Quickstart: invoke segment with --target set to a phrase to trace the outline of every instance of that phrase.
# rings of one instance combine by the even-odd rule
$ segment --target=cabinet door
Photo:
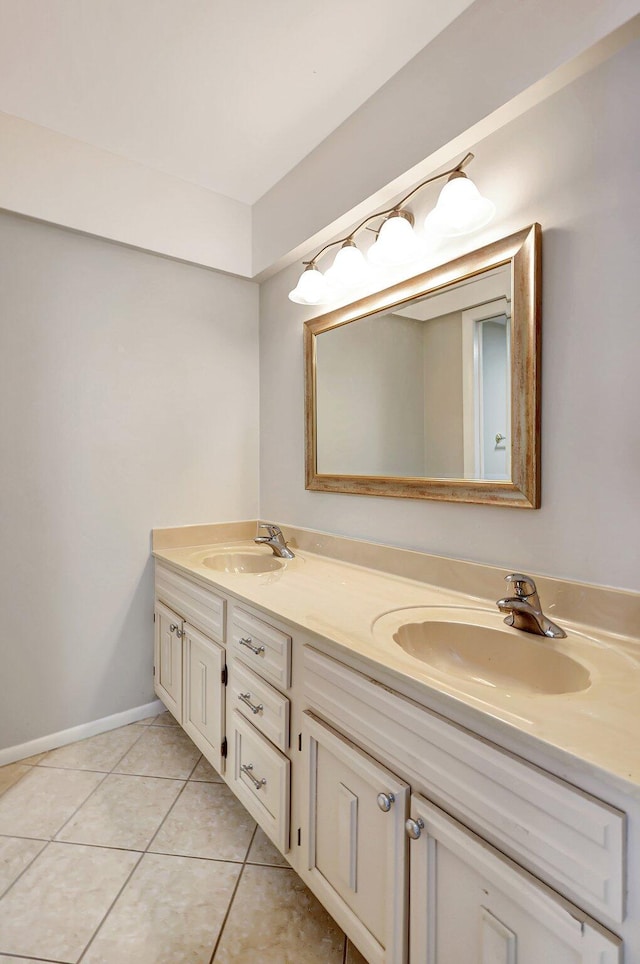
[[[180,723],[182,716],[182,652],[183,622],[181,618],[161,603],[157,601],[155,609],[155,643],[154,650],[155,666],[154,685],[157,695]]]
[[[308,864],[311,886],[332,915],[362,952],[370,964],[403,964],[407,958],[407,842],[404,831],[409,799],[408,786],[345,738],[306,712],[303,730],[309,742],[309,797]]]
[[[222,746],[224,731],[224,692],[223,673],[225,665],[225,649],[190,625],[185,624],[184,655],[183,727],[215,769],[221,771],[223,763]]]
[[[411,801],[411,822],[407,826],[414,836],[411,845],[410,963],[415,964],[543,964],[619,964],[622,958],[621,942],[552,890],[424,798],[414,795]]]

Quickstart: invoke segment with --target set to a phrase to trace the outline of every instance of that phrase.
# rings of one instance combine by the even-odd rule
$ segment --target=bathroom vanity
[[[506,627],[489,594],[503,595],[500,570],[286,528],[296,558],[278,560],[267,546],[254,546],[255,522],[156,531],[155,686],[158,695],[274,843],[371,964],[610,964],[640,960],[640,861],[635,842],[640,822],[640,760],[633,736],[638,724],[639,649],[628,628],[638,624],[639,599],[636,595],[540,579],[541,598],[568,634],[566,641],[537,638]],[[467,641],[476,634],[481,654],[476,658]],[[425,624],[431,634],[431,649],[420,641]]]

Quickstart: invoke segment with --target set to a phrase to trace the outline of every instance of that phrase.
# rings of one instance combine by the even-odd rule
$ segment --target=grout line
[[[180,776],[182,777],[175,777],[143,773],[132,773],[120,771],[114,771],[94,770],[73,768],[53,767],[41,767],[38,765],[42,769],[49,770],[56,769],[63,770],[66,772],[101,773],[108,777],[109,775],[140,778],[146,778],[179,782],[183,782],[188,781],[198,783],[206,783],[214,785],[221,785],[225,781],[213,781],[195,780],[190,777]]]
[[[0,892],[0,900],[3,899],[17,882],[33,864],[37,858],[41,855],[48,846],[51,841],[47,840],[43,840],[43,845],[18,875],[4,890]],[[30,838],[13,838],[16,839],[32,839]]]
[[[159,850],[148,850],[143,852],[156,856],[163,856],[176,857],[182,859],[187,859],[202,860],[210,862],[227,864],[244,865],[244,861],[236,859],[230,858],[213,857],[203,856],[191,853],[182,853],[170,852]]]
[[[112,768],[104,774],[103,779],[98,783],[94,789],[82,802],[74,811],[70,816],[57,830],[52,839],[55,839],[75,816],[78,812],[91,798],[102,785],[113,770],[124,757],[137,743],[148,729],[148,727],[144,726],[141,733],[121,756],[117,758],[116,762]],[[105,772],[103,771],[87,771],[90,772]]]
[[[129,724],[99,733],[95,734],[91,737],[87,737],[59,747],[55,747],[43,754],[42,759],[35,764],[24,764],[42,768],[71,769],[84,769],[79,767],[49,766],[46,762],[47,758],[53,753],[57,752],[58,750],[65,749],[69,746],[75,746],[93,739],[113,733],[131,726],[141,726],[143,730],[140,734],[134,741],[129,749],[136,744],[150,725],[151,724],[145,724],[140,721]],[[91,772],[112,772],[100,770]],[[121,757],[118,759],[118,763],[123,758]]]
[[[138,737],[116,761],[109,771],[111,774],[115,769],[142,738],[148,730],[150,725],[146,725]]]
[[[172,812],[178,801],[182,795],[188,783],[190,777],[197,767],[200,758],[198,758],[184,784],[170,807],[146,846],[145,853],[148,853],[150,848],[164,825],[169,816]]]
[[[105,781],[109,773],[104,773],[103,777],[96,786],[80,804],[75,808],[73,812],[62,824],[55,832],[50,839],[54,841],[59,833],[61,833],[64,828],[75,816],[78,812],[91,798],[102,785]]]
[[[23,960],[30,962],[44,962],[44,964],[73,964],[73,962],[61,962],[60,959],[51,959],[35,958],[19,954],[12,954],[0,952],[0,964],[4,958],[9,958]]]
[[[145,855],[149,852],[149,848],[153,842],[184,791],[187,784],[185,781],[181,789],[151,838],[145,849],[140,855],[134,866],[96,929],[85,947],[76,964],[80,964],[92,944],[107,920],[114,907],[140,865]],[[199,757],[189,774],[191,775],[195,769],[199,761]]]
[[[237,880],[230,898],[228,906],[225,914],[216,940],[214,946],[212,954],[209,960],[208,964],[213,964],[218,949],[230,914],[231,909],[234,903],[235,899],[244,871],[246,865],[243,864],[238,875]]]
[[[47,842],[45,843],[51,842],[51,838],[47,837],[30,836],[23,834],[12,834],[8,833],[0,832],[0,838],[14,839],[18,839]]]
[[[84,847],[88,847],[96,849],[104,849],[121,852],[127,852],[144,854],[144,849],[133,847],[120,847],[112,845],[108,845],[82,842],[83,841],[63,840],[52,839],[50,843],[72,846]]]
[[[132,868],[115,897],[107,909],[107,910],[88,942],[85,946],[80,956],[77,960],[76,964],[80,963],[116,904],[143,859],[144,853],[140,853],[139,857]]]
[[[36,765],[33,769],[37,768],[45,771],[56,770],[63,772],[97,773],[108,775],[111,771],[104,769],[76,767],[53,766],[42,763]]]
[[[225,914],[215,943],[213,949],[209,964],[213,964],[215,957],[223,935],[239,886],[241,880],[246,866],[247,858],[249,853],[258,829],[257,822],[248,845],[244,860],[234,888]]]
[[[24,764],[17,760],[15,764],[7,764],[7,766],[11,766],[18,765],[23,766],[27,768],[26,772],[22,773],[15,782],[6,787],[0,794],[0,798],[4,797],[7,793],[21,782],[35,766],[34,764]],[[0,770],[4,768],[0,768]]]

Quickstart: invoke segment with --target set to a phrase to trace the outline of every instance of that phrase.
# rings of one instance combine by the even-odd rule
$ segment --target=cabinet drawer
[[[391,761],[413,785],[420,787],[434,801],[503,852],[589,912],[619,923],[624,919],[625,869],[625,815],[616,809],[515,756],[488,743],[430,711],[307,646],[304,653],[304,688],[307,705],[383,761]]]
[[[228,717],[229,758],[227,762],[227,780],[238,797],[265,832],[284,854],[289,850],[290,782],[290,761],[244,719],[235,709]]]
[[[240,609],[234,609],[231,622],[231,641],[230,646],[234,654],[238,656],[261,675],[277,685],[285,689],[290,686],[291,637],[265,622]]]
[[[156,562],[155,589],[156,597],[176,611],[184,619],[218,643],[224,643],[225,609],[225,600],[203,587]]]
[[[229,674],[227,691],[230,708],[236,709],[273,743],[285,752],[289,745],[289,726],[290,704],[288,699],[263,680],[238,660],[234,659],[230,663],[228,670]]]

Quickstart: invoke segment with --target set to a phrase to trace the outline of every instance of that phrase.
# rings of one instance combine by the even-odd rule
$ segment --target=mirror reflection
[[[510,261],[394,307],[359,318],[316,334],[316,443],[317,471],[320,475],[511,481],[511,339],[512,265]]]

